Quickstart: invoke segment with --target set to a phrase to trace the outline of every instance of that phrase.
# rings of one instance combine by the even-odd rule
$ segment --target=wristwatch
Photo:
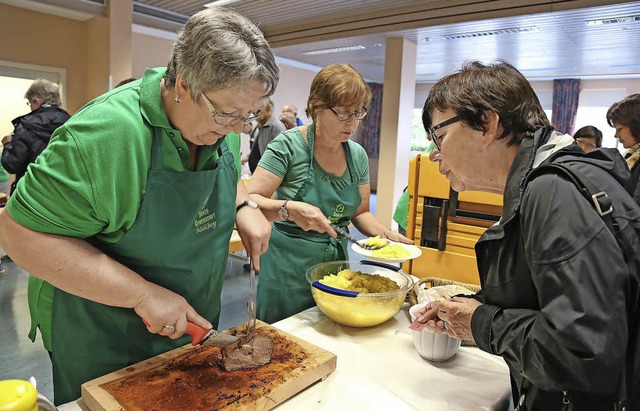
[[[286,206],[289,200],[286,200],[282,205],[278,211],[278,214],[282,222],[283,221],[288,221],[289,219],[289,214],[288,210]]]
[[[239,210],[246,206],[249,206],[250,208],[257,209],[259,208],[258,204],[255,201],[251,200],[245,200],[236,207],[236,214],[237,214]]]

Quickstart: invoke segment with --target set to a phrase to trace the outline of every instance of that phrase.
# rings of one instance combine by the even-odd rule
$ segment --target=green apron
[[[327,234],[314,231],[305,231],[292,222],[274,222],[268,250],[260,259],[260,271],[257,292],[257,318],[267,323],[272,323],[295,314],[315,305],[305,274],[307,269],[316,264],[324,262],[348,259],[347,240],[341,237],[334,239]],[[317,177],[314,168],[314,124],[308,127],[307,135],[310,161],[306,179],[292,200],[309,203],[318,207],[335,224],[348,230],[349,221],[362,201],[359,191],[359,184],[348,143],[343,143],[347,161],[347,167],[351,180],[348,185],[338,190],[330,182],[341,179],[327,175],[324,179]]]
[[[220,298],[228,257],[228,245],[235,219],[236,186],[238,177],[233,156],[224,140],[218,149],[219,157],[213,170],[193,172],[175,172],[162,169],[161,139],[165,131],[156,129],[153,139],[151,165],[140,211],[132,227],[118,243],[102,249],[105,253],[150,281],[182,295],[198,313],[209,320],[217,328],[220,310]],[[61,404],[79,398],[82,383],[188,343],[190,338],[186,335],[176,340],[150,333],[133,309],[108,306],[90,301],[56,289],[53,303],[52,334],[53,350],[52,354],[55,404]]]

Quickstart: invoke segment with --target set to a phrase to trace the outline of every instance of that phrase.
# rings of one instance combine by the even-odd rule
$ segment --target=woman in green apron
[[[278,70],[272,52],[257,27],[236,13],[225,9],[206,10],[191,17],[180,34],[167,69],[148,69],[140,80],[123,85],[88,103],[55,133],[47,149],[29,169],[0,218],[0,244],[32,277],[28,283],[33,335],[38,327],[52,356],[55,403],[60,404],[76,399],[84,382],[188,343],[189,337],[183,336],[188,321],[206,328],[216,327],[220,310],[220,296],[227,262],[228,244],[235,223],[247,249],[256,262],[266,248],[271,229],[268,221],[249,197],[243,183],[239,181],[239,135],[243,125],[259,117],[264,98],[272,94],[278,82]]]
[[[365,116],[371,99],[370,89],[358,72],[348,64],[333,64],[321,70],[313,80],[306,112],[314,120],[311,125],[294,128],[279,135],[268,146],[248,186],[251,196],[260,206],[267,217],[274,222],[269,248],[262,258],[257,293],[257,317],[269,324],[314,306],[314,302],[305,275],[307,268],[322,262],[348,259],[347,244],[345,238],[338,238],[330,224],[336,224],[346,230],[351,221],[363,233],[370,236],[378,235],[398,241],[412,243],[409,239],[382,226],[369,210],[370,185],[367,154],[360,145],[349,139]]]

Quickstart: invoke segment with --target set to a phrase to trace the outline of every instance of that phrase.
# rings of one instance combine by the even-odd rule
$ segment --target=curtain
[[[575,124],[575,120],[577,112],[580,89],[580,79],[561,79],[559,80],[554,80],[553,87],[552,122],[552,126],[559,132],[566,133],[572,135]]]
[[[372,95],[371,104],[366,117],[364,118],[362,138],[362,144],[370,158],[379,158],[380,136],[381,123],[382,105],[382,97],[383,85],[378,83],[367,83],[371,89]]]

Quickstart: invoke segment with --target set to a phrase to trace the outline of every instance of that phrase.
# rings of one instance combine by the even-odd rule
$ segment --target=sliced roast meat
[[[272,338],[261,334],[253,333],[246,336],[242,337],[236,342],[222,349],[223,363],[225,370],[230,371],[241,369],[249,369],[258,367],[269,363],[274,349],[274,344]]]

